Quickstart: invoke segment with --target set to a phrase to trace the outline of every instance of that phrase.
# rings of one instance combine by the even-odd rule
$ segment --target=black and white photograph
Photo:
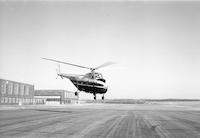
[[[196,0],[0,0],[0,138],[7,138],[200,138],[200,1]]]

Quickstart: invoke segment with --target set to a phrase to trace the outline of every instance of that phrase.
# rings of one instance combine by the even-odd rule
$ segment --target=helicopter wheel
[[[80,94],[77,92],[75,92],[75,96],[78,96]]]
[[[104,100],[104,94],[102,97],[102,100]]]
[[[93,93],[94,97],[94,100],[96,100],[96,93]]]

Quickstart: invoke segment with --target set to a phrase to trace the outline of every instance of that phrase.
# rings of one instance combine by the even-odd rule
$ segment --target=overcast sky
[[[116,64],[99,70],[107,81],[109,89],[105,97],[108,98],[200,98],[200,2],[139,2],[134,2],[0,2],[0,78],[29,83],[34,84],[36,89],[63,89],[75,91],[76,89],[70,81],[66,79],[56,79],[56,69],[59,64],[39,59],[43,57],[51,58],[85,66],[94,67],[108,61],[116,62]],[[66,65],[61,65],[61,71],[67,73],[85,74],[89,71],[87,70]],[[92,98],[92,95],[85,94],[81,94],[81,98]]]

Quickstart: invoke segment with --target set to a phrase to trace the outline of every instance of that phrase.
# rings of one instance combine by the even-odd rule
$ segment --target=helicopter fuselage
[[[91,73],[86,74],[84,77],[80,76],[76,76],[72,75],[59,73],[58,75],[63,78],[68,78],[74,85],[79,91],[83,91],[87,93],[100,94],[104,94],[106,93],[108,88],[106,82],[105,84],[105,80],[102,78],[91,78]]]
[[[84,78],[80,78],[76,77],[78,78],[70,78],[70,80],[76,87],[79,91],[83,91],[88,93],[99,94],[103,94],[107,92],[107,87],[106,83],[100,80],[92,79]]]

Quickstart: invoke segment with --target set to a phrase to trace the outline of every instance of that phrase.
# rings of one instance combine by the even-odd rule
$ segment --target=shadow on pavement
[[[50,112],[54,112],[65,113],[72,113],[72,111],[62,111],[54,110],[42,109],[36,109],[35,111]]]

